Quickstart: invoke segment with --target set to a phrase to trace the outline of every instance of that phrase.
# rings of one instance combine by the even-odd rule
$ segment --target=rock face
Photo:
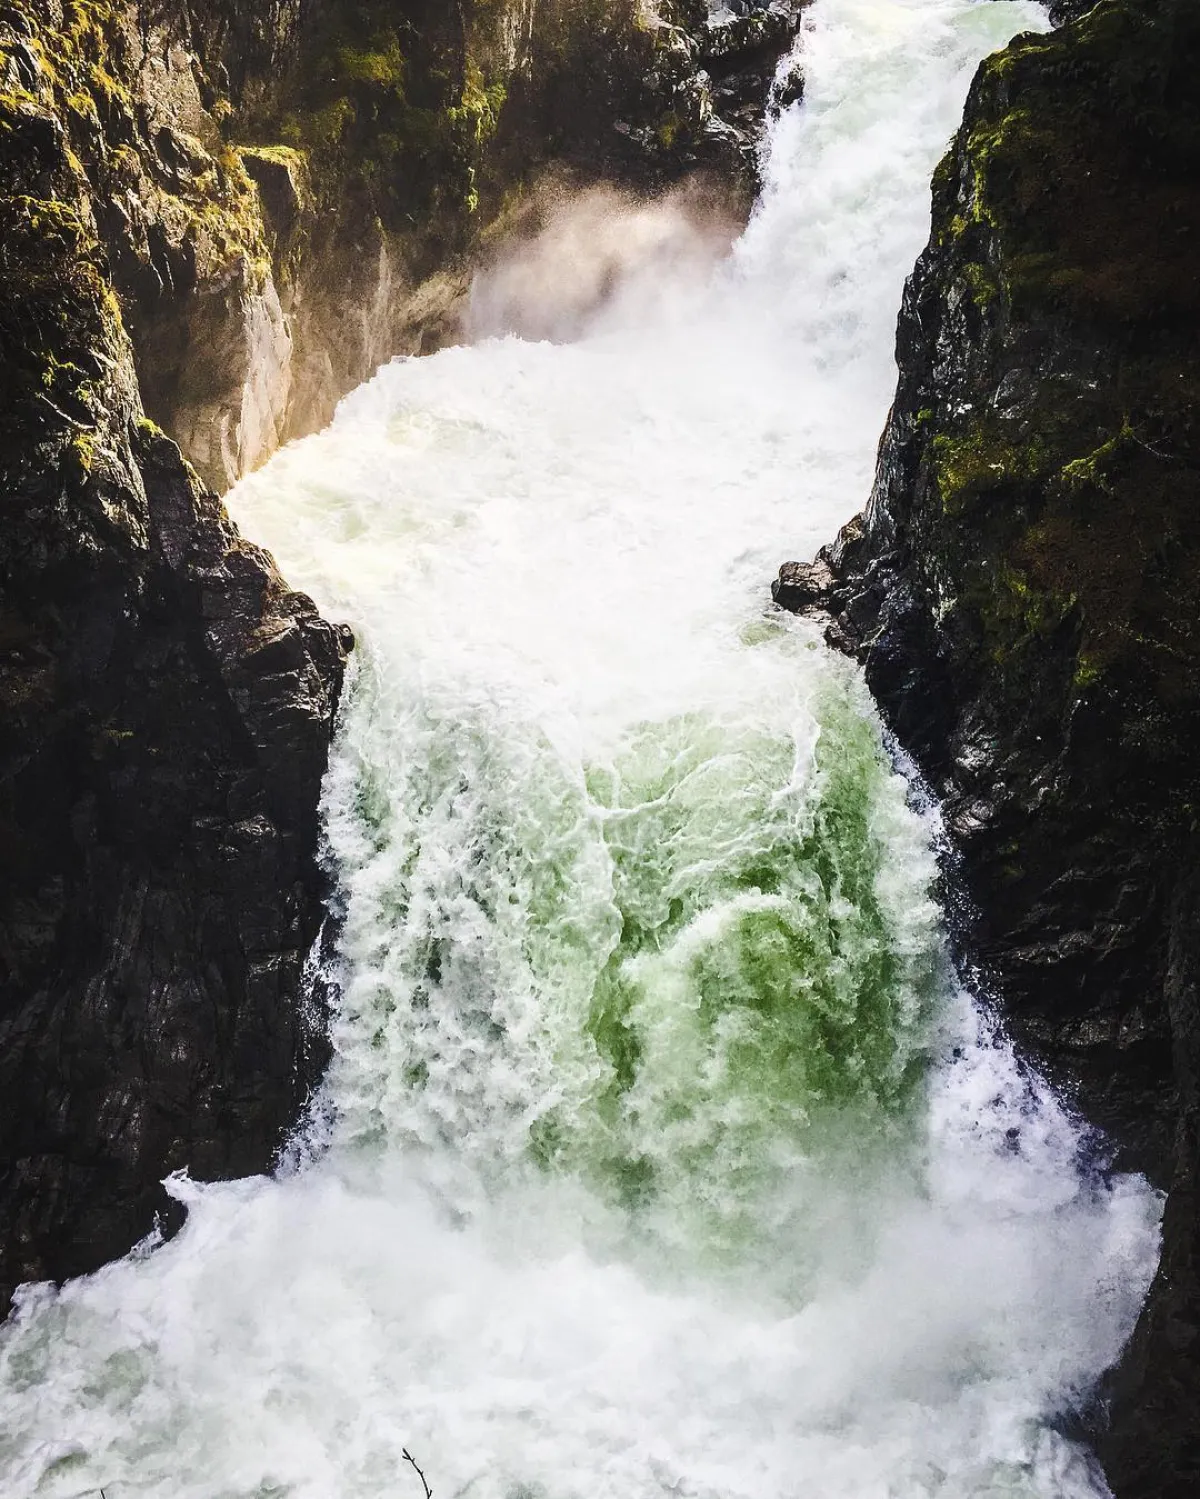
[[[673,0],[653,7],[627,0],[577,0],[544,8],[530,27],[527,57],[514,69],[492,161],[487,162],[484,177],[514,177],[514,143],[520,176],[549,159],[576,168],[584,178],[654,189],[674,182],[692,172],[707,170],[732,187],[747,213],[759,186],[757,152],[776,67],[797,36],[804,0],[778,0],[739,7],[743,13],[710,20],[708,0]]]
[[[710,25],[704,0],[462,0],[274,0],[252,8],[230,0],[4,0],[0,5],[0,93],[9,107],[62,134],[121,303],[148,414],[175,437],[204,480],[220,492],[289,438],[326,423],[337,400],[391,355],[433,349],[453,335],[479,245],[502,234],[529,186],[547,166],[651,191],[705,170],[748,212],[753,193],[757,140],[772,70],[798,29],[800,0],[776,0],[741,18]]]
[[[244,541],[170,441],[144,418],[132,358],[79,167],[53,112],[20,97],[0,110],[0,672],[0,1304],[22,1280],[79,1274],[128,1249],[169,1206],[158,1180],[177,1166],[211,1177],[267,1168],[325,1062],[324,1032],[299,1003],[302,967],[323,923],[322,884],[316,863],[318,797],[343,669],[343,643],[306,597],[288,591],[268,556]]]
[[[962,127],[934,182],[932,237],[907,288],[898,328],[899,388],[881,446],[869,508],[810,566],[786,565],[774,589],[781,606],[826,614],[830,640],[860,657],[885,715],[943,795],[967,890],[962,933],[1019,1037],[1114,1135],[1123,1161],[1170,1185],[1162,1269],[1134,1342],[1113,1386],[1111,1426],[1099,1443],[1118,1499],[1172,1499],[1200,1491],[1200,1018],[1196,873],[1200,710],[1200,147],[1200,13],[1184,0],[1106,0],[1046,37],[1022,37],[980,68]]]

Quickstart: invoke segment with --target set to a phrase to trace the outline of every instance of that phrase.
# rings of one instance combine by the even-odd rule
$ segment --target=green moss
[[[1071,460],[1061,467],[1060,480],[1066,492],[1075,496],[1094,488],[1111,493],[1110,478],[1123,459],[1129,456],[1130,448],[1137,440],[1127,418],[1117,434],[1085,456]]]
[[[665,149],[669,150],[674,146],[679,136],[681,128],[681,122],[679,116],[673,112],[665,117],[659,124],[656,130],[656,135],[660,145]]]
[[[1060,308],[1089,316],[1107,308],[1123,317],[1140,310],[1169,283],[1172,301],[1184,292],[1185,268],[1163,274],[1182,248],[1146,231],[1149,223],[1169,223],[1178,216],[1176,183],[1186,180],[1187,160],[1200,154],[1200,118],[1183,71],[1171,64],[1185,54],[1197,17],[1176,0],[1155,8],[1136,0],[1104,0],[1087,15],[1059,33],[1022,37],[984,64],[973,91],[973,122],[941,176],[944,192],[957,172],[965,172],[971,186],[960,208],[968,218],[984,222],[1001,242],[1005,293],[1026,310]],[[1136,184],[1137,207],[1122,193],[1103,190],[1114,174]],[[1155,155],[1171,168],[1166,180],[1144,167]],[[952,237],[959,227],[948,223],[944,231]]]
[[[498,82],[488,84],[483,73],[474,59],[468,57],[465,66],[460,104],[448,110],[448,117],[453,123],[466,125],[469,134],[476,144],[483,144],[495,134],[507,95],[505,84]]]
[[[243,159],[250,157],[280,165],[297,174],[301,174],[307,166],[307,155],[303,152],[284,145],[252,146],[241,145],[235,148],[237,156]]]
[[[101,252],[78,210],[57,200],[20,197],[0,198],[0,237],[5,253],[0,259],[0,301],[6,357],[0,377],[0,454],[19,463],[32,441],[43,442],[47,432],[57,434],[52,443],[60,455],[54,460],[71,486],[85,484],[99,457],[93,432],[112,400],[107,373],[120,353],[120,321],[102,265]]]
[[[333,77],[349,84],[360,83],[386,89],[402,90],[405,76],[405,61],[397,42],[393,39],[383,48],[376,50],[358,50],[351,46],[339,46],[334,50]]]
[[[73,464],[80,476],[88,476],[95,466],[97,455],[96,441],[90,433],[78,433],[72,438],[68,451]]]
[[[932,438],[930,450],[935,479],[944,512],[952,516],[960,515],[984,495],[1035,479],[1043,471],[1046,461],[1045,445],[1040,435],[1021,441],[1008,437],[998,424],[982,419],[960,434],[939,434]]]
[[[1074,595],[1058,593],[1030,571],[1005,563],[995,566],[973,568],[960,601],[977,620],[983,649],[992,668],[998,673],[1000,682],[1019,692],[1028,684],[1030,673],[1043,658],[1048,647],[1077,614],[1078,602]]]
[[[236,123],[240,132],[307,152],[309,180],[316,200],[330,207],[346,196],[365,191],[375,216],[388,228],[410,227],[417,213],[430,211],[442,196],[468,208],[473,191],[473,155],[494,132],[504,100],[503,88],[486,80],[478,64],[457,52],[462,33],[455,27],[432,26],[415,31],[387,0],[364,0],[358,5],[326,8],[302,33],[303,47],[290,74],[282,79],[270,107]]]
[[[968,261],[960,267],[960,276],[976,305],[982,309],[989,307],[999,295],[1000,289],[996,278],[986,265],[973,261]]]
[[[181,201],[190,220],[187,235],[193,242],[201,241],[212,250],[220,264],[243,262],[248,268],[252,285],[259,289],[269,274],[271,266],[257,191],[237,150],[228,146],[222,152],[208,181],[198,180],[195,197]]]
[[[1103,675],[1103,664],[1088,652],[1080,652],[1076,661],[1073,677],[1073,686],[1077,693],[1082,693],[1096,683]]]
[[[310,206],[312,198],[308,152],[284,145],[251,146],[240,145],[235,148],[238,159],[249,175],[253,176],[246,163],[265,162],[286,170],[295,197],[297,209],[303,210]]]
[[[141,159],[133,148],[127,145],[121,145],[111,152],[109,158],[109,169],[115,176],[124,177],[134,181],[141,174],[142,168]]]
[[[260,281],[267,267],[267,255],[256,191],[236,155],[228,152],[206,172],[202,167],[193,180],[169,192],[147,158],[153,148],[138,134],[133,97],[120,79],[136,65],[128,53],[126,8],[106,0],[65,0],[61,24],[53,27],[33,0],[13,0],[14,9],[28,21],[34,36],[28,44],[39,65],[40,80],[67,132],[64,159],[75,181],[64,180],[58,189],[62,198],[75,193],[85,176],[99,194],[111,190],[112,182],[146,184],[149,212],[173,226],[183,225],[182,238],[193,242],[211,274],[241,259],[250,264],[252,277]],[[0,131],[14,129],[14,112],[22,101],[0,98]],[[196,157],[204,159],[198,142],[193,144]],[[0,46],[0,68],[8,51]],[[107,145],[97,143],[107,134]]]

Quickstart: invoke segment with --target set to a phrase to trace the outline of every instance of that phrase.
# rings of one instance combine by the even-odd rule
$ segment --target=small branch
[[[425,1499],[432,1499],[432,1491],[422,1470],[408,1450],[405,1447],[402,1451],[402,1457],[413,1469],[419,1478],[423,1488]]]
[[[1136,432],[1130,429],[1130,435],[1133,441],[1146,451],[1163,461],[1172,462],[1178,461],[1174,456],[1155,447],[1138,436]]]

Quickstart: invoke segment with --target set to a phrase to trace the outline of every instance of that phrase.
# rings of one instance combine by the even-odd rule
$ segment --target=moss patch
[[[1200,240],[1200,102],[1188,58],[1200,54],[1200,14],[1180,1],[1103,0],[1089,15],[1053,34],[1022,37],[984,64],[974,84],[965,125],[934,183],[934,248],[943,257],[942,284],[962,287],[991,332],[975,341],[991,357],[1022,347],[1021,393],[1004,413],[976,401],[922,413],[916,429],[945,519],[967,529],[936,540],[942,570],[973,581],[960,593],[993,657],[1011,658],[1026,643],[1034,655],[1068,619],[1078,626],[1073,687],[1080,692],[1114,670],[1141,676],[1149,689],[1174,700],[1200,689],[1200,482],[1200,289],[1194,251]],[[1090,376],[1056,374],[1091,363]]]

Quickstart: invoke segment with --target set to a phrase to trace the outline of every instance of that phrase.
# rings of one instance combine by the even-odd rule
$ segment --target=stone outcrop
[[[1111,1390],[1111,1423],[1099,1441],[1117,1499],[1179,1499],[1200,1491],[1200,1083],[1200,1002],[1197,998],[1196,809],[1200,802],[1200,424],[1200,285],[1195,268],[1200,232],[1200,12],[1179,0],[1102,0],[1047,36],[1023,36],[980,68],[961,129],[934,182],[932,236],[906,291],[898,329],[899,390],[881,444],[875,488],[868,507],[813,564],[785,566],[774,588],[779,604],[824,615],[831,642],[858,656],[886,717],[942,795],[965,889],[960,935],[1019,1038],[1112,1134],[1121,1161],[1170,1186],[1162,1267],[1141,1325]]]

